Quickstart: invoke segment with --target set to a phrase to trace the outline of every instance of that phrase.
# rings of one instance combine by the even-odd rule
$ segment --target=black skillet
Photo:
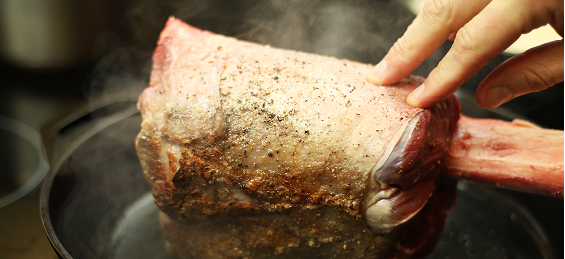
[[[86,113],[79,111],[69,117],[73,122],[60,124],[51,136],[51,170],[45,180],[41,195],[41,214],[47,235],[55,250],[61,258],[170,258],[164,246],[164,241],[157,218],[158,210],[149,192],[150,188],[144,177],[135,153],[134,140],[140,129],[141,118],[135,107],[135,99],[104,100],[98,108]],[[447,219],[445,231],[436,248],[427,258],[555,258],[555,249],[563,249],[563,245],[555,248],[536,218],[518,201],[498,189],[461,181],[458,187],[458,200]],[[481,117],[507,119],[511,112],[501,109],[491,111],[479,109],[466,94],[458,93],[464,112],[475,113],[481,111]],[[563,206],[559,212],[563,219]]]

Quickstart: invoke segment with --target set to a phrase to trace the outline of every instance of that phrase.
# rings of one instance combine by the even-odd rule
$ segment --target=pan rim
[[[57,133],[73,122],[93,111],[115,104],[124,103],[129,103],[130,105],[123,109],[112,114],[109,118],[105,118],[103,123],[82,133],[78,142],[70,148],[66,149],[66,152],[60,156],[58,160],[51,158],[49,161],[51,165],[47,171],[41,187],[40,196],[40,215],[45,233],[49,241],[59,258],[68,259],[73,259],[73,257],[63,245],[56,232],[51,218],[49,202],[51,198],[51,190],[57,176],[62,163],[77,147],[98,132],[120,120],[132,115],[139,113],[135,104],[136,100],[130,96],[117,95],[103,98],[87,104],[83,107],[65,117],[62,121],[53,122],[52,128],[48,130],[51,137],[56,139],[60,137]]]

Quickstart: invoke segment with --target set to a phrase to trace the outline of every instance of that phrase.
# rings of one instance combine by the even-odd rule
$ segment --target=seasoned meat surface
[[[210,243],[243,224],[264,224],[249,229],[267,229],[272,226],[272,233],[287,233],[296,227],[296,219],[312,222],[294,234],[301,238],[287,236],[286,240],[264,238],[260,246],[239,235],[229,235],[241,244],[236,251],[216,251],[218,258],[289,256],[293,254],[324,254],[306,250],[324,247],[315,245],[320,239],[336,241],[347,256],[355,258],[396,256],[400,258],[419,256],[433,246],[440,234],[447,211],[454,201],[454,184],[442,182],[441,176],[452,133],[459,116],[459,105],[454,96],[429,109],[413,108],[404,103],[405,96],[423,80],[416,77],[407,77],[394,86],[375,86],[365,82],[365,73],[371,66],[351,61],[280,49],[237,40],[194,28],[171,17],[161,35],[153,57],[153,68],[149,87],[140,96],[138,107],[143,117],[142,129],[137,139],[138,155],[159,207],[165,214],[164,226],[178,224],[205,232],[194,249],[218,248]],[[182,242],[182,227],[173,227],[169,240],[172,251],[181,257],[198,258],[174,247],[185,247],[196,242]],[[347,242],[338,238],[346,230],[352,231]],[[337,224],[327,224],[340,218],[348,218]],[[205,225],[215,226],[203,231]],[[420,235],[405,235],[411,231]],[[286,244],[282,249],[277,244]]]

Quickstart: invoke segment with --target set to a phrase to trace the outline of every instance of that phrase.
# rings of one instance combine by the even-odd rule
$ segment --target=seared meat
[[[172,252],[181,258],[272,258],[276,256],[290,258],[401,258],[420,257],[429,252],[441,234],[445,218],[455,199],[455,180],[444,179],[450,143],[460,112],[458,101],[454,96],[429,109],[413,108],[404,103],[405,95],[422,82],[421,78],[409,77],[392,86],[374,86],[365,82],[365,73],[371,66],[354,62],[254,44],[196,29],[174,18],[170,18],[160,37],[154,56],[150,85],[140,97],[138,107],[143,117],[142,129],[137,139],[138,155],[158,206],[163,212],[163,225]]]

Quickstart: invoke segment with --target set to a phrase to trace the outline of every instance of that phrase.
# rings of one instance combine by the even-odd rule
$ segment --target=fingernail
[[[422,93],[424,89],[424,84],[422,84],[415,89],[407,96],[406,101],[408,103],[411,105],[414,105],[415,103],[415,102]]]
[[[387,66],[387,62],[384,60],[383,60],[380,62],[373,68],[368,76],[368,80],[373,83],[380,83],[383,76],[386,70]]]
[[[491,88],[486,91],[486,99],[487,103],[490,107],[494,108],[502,104],[511,99],[513,95],[511,91],[505,86],[497,86]]]

